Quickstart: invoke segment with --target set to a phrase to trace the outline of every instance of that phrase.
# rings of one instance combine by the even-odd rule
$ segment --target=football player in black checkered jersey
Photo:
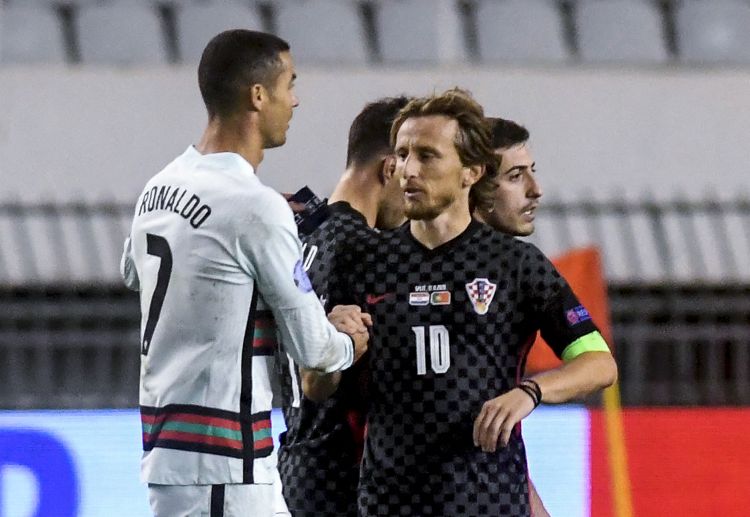
[[[511,120],[488,116],[492,137],[492,144],[496,154],[500,159],[494,203],[491,207],[474,211],[474,216],[499,231],[516,236],[528,236],[534,232],[535,212],[539,205],[543,192],[540,182],[536,175],[536,165],[528,143],[530,135],[527,129]],[[532,515],[536,517],[549,517],[549,514],[529,476],[529,496]],[[528,338],[535,339],[535,335]]]
[[[491,206],[475,209],[474,216],[499,231],[516,236],[530,236],[534,231],[535,212],[543,194],[541,184],[536,175],[536,164],[528,144],[529,134],[527,129],[513,121],[500,118],[488,118],[492,135],[492,145],[500,160],[494,202]]]
[[[357,488],[364,435],[365,412],[360,396],[359,377],[361,373],[357,368],[340,377],[341,387],[327,401],[317,403],[301,395],[300,381],[314,378],[310,376],[300,377],[297,366],[285,356],[280,356],[278,362],[282,370],[282,404],[288,430],[282,435],[279,462],[284,496],[293,517],[318,516],[357,516]],[[398,180],[393,178],[395,163],[389,139],[390,128],[398,112],[408,101],[407,97],[382,98],[367,105],[356,117],[350,128],[346,169],[329,200],[329,218],[305,240],[305,264],[316,292],[324,301],[328,298],[328,284],[337,282],[334,258],[341,255],[341,249],[360,235],[374,232],[373,228],[393,228],[404,223],[403,201]]]
[[[373,319],[371,347],[368,429],[359,488],[359,515],[468,516],[530,516],[526,456],[519,423],[541,402],[559,403],[583,396],[614,383],[618,371],[609,349],[584,308],[551,263],[537,248],[491,228],[471,218],[470,205],[485,209],[494,202],[497,169],[483,165],[495,161],[489,128],[480,107],[467,92],[457,89],[412,101],[399,113],[391,133],[409,224],[347,251],[341,262],[354,266],[340,292],[348,289]],[[521,378],[530,336],[538,330],[566,364],[528,379]],[[305,386],[312,398],[330,393],[337,376],[323,375]]]

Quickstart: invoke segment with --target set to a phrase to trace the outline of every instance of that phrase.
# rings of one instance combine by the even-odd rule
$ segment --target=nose
[[[542,197],[543,193],[542,189],[541,184],[533,174],[529,174],[528,178],[527,197],[534,198],[534,199]]]
[[[293,94],[292,99],[292,104],[293,108],[294,108],[298,107],[299,103],[299,99],[296,94]]]
[[[408,178],[417,176],[419,171],[419,167],[418,160],[413,160],[410,152],[403,160],[400,168],[404,179],[408,179]]]

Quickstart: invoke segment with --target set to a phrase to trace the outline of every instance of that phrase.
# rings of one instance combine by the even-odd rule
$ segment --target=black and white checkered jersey
[[[361,305],[375,318],[369,352],[370,374],[368,428],[360,484],[360,515],[525,516],[529,514],[526,456],[519,425],[508,446],[487,454],[472,443],[472,427],[483,403],[512,389],[518,382],[532,336],[538,329],[559,356],[568,344],[596,329],[563,278],[537,248],[474,221],[455,239],[430,251],[413,238],[408,225],[370,240],[367,245],[346,252],[342,260],[353,264],[353,272],[341,286],[356,294]]]
[[[288,507],[295,516],[313,515],[320,516],[356,515],[356,502],[364,418],[358,383],[364,358],[356,365],[343,373],[339,389],[326,401],[319,404],[302,396],[297,366],[282,354],[278,361],[281,371],[282,406],[287,426],[279,453],[279,470]],[[305,241],[305,265],[315,291],[323,301],[328,312],[334,306],[328,286],[342,284],[337,275],[349,269],[336,264],[351,244],[377,233],[369,227],[364,216],[345,202],[336,202],[328,206],[329,216]]]

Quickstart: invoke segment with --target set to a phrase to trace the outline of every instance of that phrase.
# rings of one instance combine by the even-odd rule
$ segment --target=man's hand
[[[503,447],[507,446],[514,426],[531,413],[535,406],[530,396],[519,388],[514,388],[508,392],[484,403],[481,410],[474,423],[473,434],[474,445],[480,447],[485,452],[494,452],[497,447],[498,439]]]
[[[358,361],[362,356],[366,352],[369,338],[368,327],[372,326],[372,319],[370,314],[361,311],[360,307],[353,305],[336,305],[328,315],[328,319],[339,331],[347,333],[352,337],[354,345],[354,362]]]
[[[363,312],[359,306],[353,305],[336,305],[328,315],[328,319],[339,331],[347,333],[351,335],[358,333],[366,333],[369,326],[372,326],[372,318],[370,314]]]

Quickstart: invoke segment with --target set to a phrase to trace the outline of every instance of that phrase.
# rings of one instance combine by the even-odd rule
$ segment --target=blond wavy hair
[[[476,209],[491,211],[494,205],[495,193],[498,186],[497,179],[500,158],[494,152],[491,127],[484,115],[484,109],[473,97],[469,91],[456,87],[439,94],[413,99],[398,113],[392,125],[390,135],[391,145],[395,146],[397,133],[407,119],[430,116],[444,116],[455,120],[458,124],[455,142],[456,151],[463,166],[482,166],[484,171],[481,177],[471,188],[469,195],[470,208],[472,212]]]

